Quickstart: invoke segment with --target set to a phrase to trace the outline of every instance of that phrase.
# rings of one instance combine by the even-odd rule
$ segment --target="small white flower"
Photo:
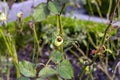
[[[7,16],[4,14],[6,13],[0,12],[0,21],[5,22],[7,20]]]
[[[21,11],[17,13],[17,18],[21,18],[23,14],[23,12]]]

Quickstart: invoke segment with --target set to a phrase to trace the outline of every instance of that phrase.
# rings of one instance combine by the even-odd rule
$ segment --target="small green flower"
[[[63,38],[61,36],[57,36],[57,37],[54,42],[54,45],[58,47],[59,46],[63,43]]]

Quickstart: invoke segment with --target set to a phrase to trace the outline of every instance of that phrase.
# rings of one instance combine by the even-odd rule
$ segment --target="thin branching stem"
[[[117,0],[117,2],[114,10],[111,17],[110,16],[110,21],[106,29],[105,30],[104,35],[102,39],[101,44],[104,45],[105,41],[105,39],[107,32],[109,29],[112,23],[115,16],[115,14],[117,10],[117,9],[119,6],[120,0]]]

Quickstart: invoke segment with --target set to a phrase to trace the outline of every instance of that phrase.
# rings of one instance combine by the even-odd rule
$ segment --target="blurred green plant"
[[[87,11],[89,13],[94,16],[94,14],[97,14],[95,13],[99,14],[100,17],[105,16],[108,18],[109,18],[113,11],[115,7],[116,1],[117,0],[82,0],[82,3],[84,7]]]
[[[116,41],[114,41],[113,37],[116,37],[117,43],[119,43],[119,37],[118,35],[119,31],[119,27],[117,28],[112,27],[112,22],[115,16],[113,15],[111,20],[109,24],[108,25],[89,21],[79,20],[75,18],[73,19],[69,17],[63,17],[62,13],[67,4],[67,0],[51,0],[53,1],[49,1],[46,3],[42,3],[37,6],[34,11],[33,15],[27,18],[23,19],[21,13],[18,17],[18,19],[16,22],[12,22],[7,24],[4,21],[4,23],[0,28],[0,44],[3,46],[0,46],[0,57],[6,56],[12,57],[14,65],[15,65],[17,74],[17,78],[19,78],[19,80],[29,80],[31,79],[42,80],[46,79],[51,80],[59,80],[70,79],[70,80],[74,79],[74,72],[73,67],[70,62],[66,56],[67,51],[69,51],[72,55],[76,56],[78,61],[77,63],[81,65],[81,71],[79,74],[79,79],[82,80],[84,74],[88,75],[86,79],[90,79],[94,80],[94,76],[92,74],[94,70],[92,69],[97,68],[104,72],[110,80],[113,80],[115,73],[112,74],[112,77],[109,73],[107,69],[108,67],[108,62],[111,57],[116,61],[117,56],[115,52],[119,49],[118,45],[116,48]],[[31,62],[26,60],[20,61],[18,61],[17,54],[17,49],[24,48],[26,44],[31,44],[29,43],[33,44],[34,48],[33,47],[33,52],[31,52],[33,60]],[[47,45],[48,48],[49,46],[50,53],[51,53],[47,62],[43,63],[39,63],[39,57],[42,58],[43,56],[42,49],[47,47],[44,46]],[[9,76],[9,68],[11,67],[10,65],[7,72],[3,67],[5,65],[4,62],[0,61],[1,64],[4,64],[2,67],[3,72],[7,73]],[[98,0],[99,5],[101,4],[100,0]],[[99,59],[98,63],[95,59]],[[40,65],[40,68],[42,65],[42,68],[38,69]],[[114,12],[116,12],[116,9],[114,9]],[[98,8],[99,12],[100,8]],[[114,67],[113,70],[115,72]],[[88,57],[91,56],[92,58]],[[51,63],[52,61],[53,65]],[[118,7],[117,5],[116,8]]]

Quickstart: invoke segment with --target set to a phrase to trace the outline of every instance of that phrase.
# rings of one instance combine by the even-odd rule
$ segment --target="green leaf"
[[[7,25],[8,27],[9,32],[11,33],[15,33],[15,22],[12,22]]]
[[[21,61],[23,62],[19,62],[19,69],[22,75],[24,75],[26,77],[35,77],[36,75],[36,69],[33,68],[33,64],[27,61]]]
[[[51,0],[48,4],[48,8],[51,12],[55,14],[59,14],[58,8],[57,7],[55,3],[56,2],[51,2]]]
[[[48,80],[58,80],[58,78],[56,74],[55,76],[49,77]]]
[[[57,66],[57,71],[60,76],[61,77],[65,79],[72,79],[74,75],[74,72],[72,66],[68,60],[63,60],[60,65]]]
[[[41,3],[41,4],[37,6],[34,10],[33,17],[36,22],[39,22],[43,20],[48,16],[49,12],[47,6],[47,4],[43,3]]]
[[[85,5],[87,4],[87,1],[85,0],[81,0],[82,4]]]
[[[52,1],[49,1],[48,5],[48,9],[53,13],[55,14],[59,14],[64,4],[68,3],[69,0],[56,0]]]
[[[63,54],[60,52],[55,50],[55,52],[54,50],[50,56],[50,59],[55,63],[59,63],[62,59],[63,58]]]
[[[61,5],[66,4],[70,1],[68,0],[54,0],[55,2],[61,4]]]
[[[44,78],[52,76],[58,73],[53,69],[47,66],[48,67],[44,67],[39,73],[39,77]]]
[[[30,79],[25,77],[21,77],[17,80],[30,80]]]
[[[38,78],[35,80],[45,80],[42,78]]]

